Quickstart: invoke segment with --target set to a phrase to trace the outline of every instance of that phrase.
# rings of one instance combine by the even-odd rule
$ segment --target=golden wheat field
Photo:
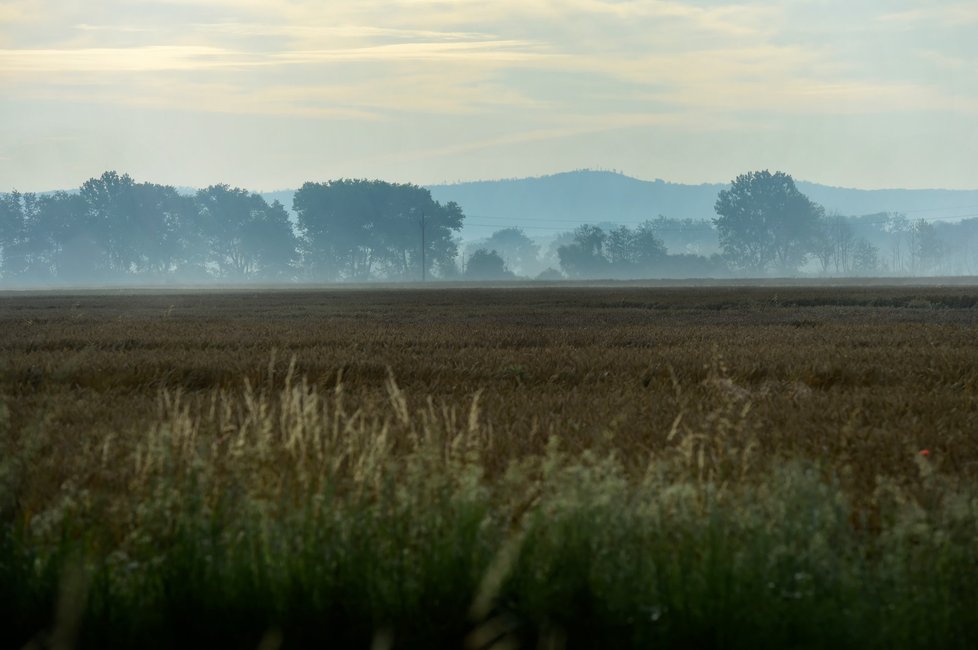
[[[0,295],[0,428],[4,458],[0,507],[6,532],[3,563],[17,643],[43,646],[63,637],[88,647],[209,643],[241,647],[302,647],[314,641],[387,646],[452,643],[594,647],[612,638],[621,646],[725,647],[833,643],[926,647],[929,639],[905,620],[926,605],[942,646],[975,640],[978,539],[978,286],[659,286],[561,287],[85,292]],[[87,577],[73,618],[64,610],[76,564]],[[207,592],[214,611],[173,605]],[[759,603],[750,615],[737,612],[743,598]],[[590,619],[599,637],[578,629]]]
[[[854,478],[870,481],[875,474],[914,472],[913,453],[925,448],[945,472],[968,477],[978,476],[978,288],[682,288],[639,288],[368,290],[39,295],[0,298],[0,385],[14,429],[57,428],[60,440],[49,459],[51,481],[97,431],[123,435],[155,420],[161,390],[180,391],[193,401],[219,391],[281,386],[291,362],[294,375],[328,391],[340,383],[351,400],[364,404],[385,400],[387,378],[392,375],[415,410],[428,402],[465,409],[476,393],[493,433],[492,464],[540,451],[552,435],[573,451],[611,446],[637,461],[663,446],[676,418],[694,430],[710,417],[717,399],[731,399],[750,406],[742,424],[756,438],[758,456],[801,455],[851,468]]]

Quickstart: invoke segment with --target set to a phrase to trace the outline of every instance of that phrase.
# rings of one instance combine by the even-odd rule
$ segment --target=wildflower
[[[927,457],[931,454],[930,453],[929,449],[923,449],[918,452],[920,456]]]

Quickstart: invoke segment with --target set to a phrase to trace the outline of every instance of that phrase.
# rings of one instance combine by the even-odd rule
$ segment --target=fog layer
[[[297,191],[265,195],[220,184],[189,192],[108,171],[75,190],[38,194],[11,192],[0,196],[0,287],[158,284],[451,281],[457,280],[726,278],[959,275],[978,275],[978,216],[963,211],[955,220],[942,213],[927,219],[894,210],[852,215],[827,210],[803,192],[788,173],[763,171],[745,173],[713,193],[712,213],[696,219],[667,202],[680,216],[661,213],[655,205],[626,205],[620,195],[576,194],[578,202],[608,206],[586,222],[571,208],[566,218],[528,214],[516,223],[502,214],[467,216],[464,203],[434,200],[431,190],[416,185],[345,179],[305,184]],[[540,197],[526,197],[527,205],[539,205]],[[715,188],[698,186],[697,196]],[[566,206],[567,196],[551,201]]]

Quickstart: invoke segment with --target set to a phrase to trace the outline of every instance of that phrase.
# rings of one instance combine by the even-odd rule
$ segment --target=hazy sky
[[[724,182],[750,169],[781,169],[805,180],[856,187],[978,187],[978,1],[886,0],[697,1],[557,0],[107,0],[4,0],[0,10],[0,191],[73,187],[109,168],[128,172],[139,180],[198,186],[220,181],[266,191],[335,177],[365,177],[422,183],[535,175],[580,168],[615,168],[635,177],[683,182]]]

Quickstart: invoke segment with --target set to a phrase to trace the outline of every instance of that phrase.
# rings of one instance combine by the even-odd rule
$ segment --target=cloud
[[[473,31],[448,31],[395,28],[356,24],[330,25],[310,25],[276,24],[249,22],[219,22],[215,23],[199,23],[192,26],[195,31],[203,33],[226,34],[241,36],[276,36],[294,39],[325,38],[366,39],[376,39],[446,41],[487,40],[494,38],[491,34]]]
[[[210,70],[216,68],[303,65],[325,63],[356,62],[450,61],[455,63],[504,62],[512,63],[543,58],[545,54],[530,51],[527,44],[519,41],[482,41],[478,42],[418,42],[367,47],[285,51],[268,53],[237,51],[207,46],[157,46],[114,48],[40,49],[0,49],[0,67],[7,73],[84,72],[119,72],[180,70],[189,72]]]
[[[160,28],[144,25],[121,24],[109,25],[95,25],[84,23],[75,24],[73,28],[81,31],[102,32],[133,33],[145,34],[158,33]]]
[[[39,0],[7,0],[0,7],[0,26],[28,22],[41,21],[43,15]]]
[[[919,28],[921,23],[934,23],[947,27],[965,27],[978,22],[978,7],[972,2],[962,3],[956,2],[943,4],[937,3],[929,4],[924,7],[886,13],[881,15],[878,20],[883,23],[898,24],[910,29]]]
[[[344,137],[376,138],[378,123],[397,135],[398,128],[424,130],[413,147],[396,135],[375,146],[391,161],[416,156],[433,160],[529,148],[534,143],[567,147],[572,140],[593,142],[617,129],[665,129],[686,135],[699,131],[732,134],[771,129],[771,124],[821,122],[827,117],[924,115],[930,123],[978,112],[978,48],[957,29],[978,23],[978,6],[971,2],[846,3],[841,0],[739,0],[329,0],[106,0],[90,4],[61,0],[11,0],[0,5],[0,76],[5,84],[4,117],[12,124],[38,106],[59,107],[64,100],[109,109],[118,106],[144,115],[193,114],[259,115],[285,123],[301,118],[324,125],[343,123]]]
[[[170,70],[196,71],[220,67],[239,67],[245,65],[258,65],[261,61],[219,48],[204,46],[148,46],[124,48],[31,49],[0,49],[0,67],[6,75],[17,73],[83,72],[96,73],[165,71]]]
[[[504,134],[481,138],[473,137],[463,141],[432,147],[410,149],[377,155],[358,162],[418,162],[430,159],[455,157],[493,149],[503,148],[521,144],[545,142],[637,127],[650,126],[679,126],[682,122],[681,115],[636,115],[622,114],[585,118],[577,116],[569,116],[555,119],[556,124],[545,127],[517,129]]]
[[[301,50],[276,54],[270,57],[270,62],[282,64],[312,64],[322,62],[350,61],[401,62],[411,60],[436,62],[447,61],[459,63],[499,62],[514,63],[547,59],[547,54],[532,51],[524,41],[495,41],[449,43],[439,42],[418,42],[355,48],[312,50]]]
[[[934,65],[935,67],[946,70],[962,70],[970,66],[974,67],[974,62],[966,60],[958,56],[952,56],[936,50],[928,49],[919,49],[916,54],[922,59]]]

